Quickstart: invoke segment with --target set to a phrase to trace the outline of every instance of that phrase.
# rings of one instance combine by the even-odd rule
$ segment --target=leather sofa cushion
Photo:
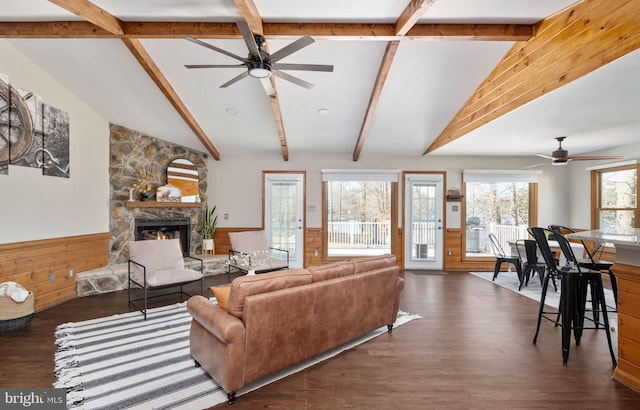
[[[318,282],[345,276],[354,275],[354,266],[353,262],[349,261],[340,261],[324,265],[308,267],[308,269],[313,275],[313,282]]]
[[[229,313],[241,319],[244,308],[244,299],[249,296],[312,283],[313,279],[313,275],[306,269],[294,269],[290,270],[276,271],[258,275],[249,275],[238,277],[232,281],[227,308]]]
[[[396,264],[396,259],[394,255],[388,254],[378,256],[374,257],[370,257],[358,258],[352,260],[354,267],[354,274],[372,271],[380,268],[392,266]]]

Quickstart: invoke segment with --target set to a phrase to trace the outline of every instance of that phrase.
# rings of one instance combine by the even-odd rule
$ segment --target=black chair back
[[[547,265],[547,268],[551,271],[556,271],[557,269],[556,263],[553,252],[551,250],[548,243],[547,236],[550,232],[549,230],[541,227],[529,227],[528,230],[529,234],[534,238]]]
[[[525,246],[525,250],[526,256],[528,263],[533,264],[537,263],[538,260],[536,240],[526,239],[524,241]]]
[[[556,235],[556,239],[566,260],[568,265],[575,267],[580,272],[580,267],[578,261],[568,240],[565,236],[561,235]]]
[[[530,266],[537,264],[538,260],[537,249],[536,241],[531,239],[518,239],[516,242],[516,249],[520,258],[526,262]],[[524,259],[522,255],[521,249],[524,249]]]

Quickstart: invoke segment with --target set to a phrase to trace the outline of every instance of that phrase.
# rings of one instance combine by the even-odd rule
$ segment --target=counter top
[[[636,247],[640,248],[640,228],[634,228],[630,229],[608,230],[596,230],[584,231],[568,234],[566,238],[590,241],[596,241],[610,243],[617,245],[629,247]]]

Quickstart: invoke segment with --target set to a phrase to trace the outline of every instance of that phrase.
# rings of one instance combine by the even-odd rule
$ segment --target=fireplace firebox
[[[141,240],[152,240],[179,239],[184,256],[190,255],[190,242],[191,226],[189,218],[135,218],[135,233],[134,238],[136,241]]]

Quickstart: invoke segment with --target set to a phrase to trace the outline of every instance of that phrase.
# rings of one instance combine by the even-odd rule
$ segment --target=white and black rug
[[[55,372],[58,378],[53,387],[67,389],[67,408],[92,409],[203,409],[225,402],[228,396],[202,368],[196,368],[189,352],[189,331],[191,318],[184,303],[149,310],[147,321],[143,321],[139,311],[81,322],[61,324],[56,331],[56,343],[59,347],[55,355]],[[238,396],[327,359],[386,332],[385,326],[351,342],[270,376],[240,390]],[[395,326],[400,326],[420,316],[399,312]]]

